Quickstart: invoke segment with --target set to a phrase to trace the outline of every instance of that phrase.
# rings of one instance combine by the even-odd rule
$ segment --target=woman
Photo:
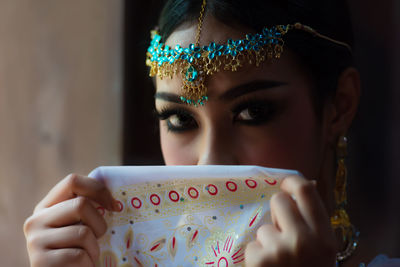
[[[307,1],[207,0],[169,0],[162,12],[159,25],[160,35],[154,34],[147,61],[155,78],[156,92],[156,108],[160,121],[160,135],[163,155],[167,165],[225,164],[255,165],[298,170],[308,178],[290,177],[282,182],[282,191],[271,198],[271,210],[274,224],[260,227],[255,241],[246,246],[246,266],[331,266],[345,258],[342,266],[355,266],[372,257],[360,254],[349,258],[356,247],[356,232],[351,225],[343,206],[345,202],[345,170],[344,161],[346,142],[345,136],[356,113],[360,91],[358,71],[352,67],[351,28],[345,4],[341,1]],[[32,266],[94,266],[100,252],[96,240],[105,233],[107,226],[94,207],[93,201],[113,211],[118,210],[118,206],[108,190],[101,183],[80,175],[72,174],[57,184],[39,204],[24,226]],[[265,43],[248,46],[254,36]],[[174,52],[166,51],[165,45],[174,48],[180,45]],[[276,32],[264,32],[265,27]],[[172,62],[162,62],[173,58]]]

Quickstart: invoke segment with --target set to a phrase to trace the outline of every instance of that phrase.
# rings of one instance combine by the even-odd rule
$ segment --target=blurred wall
[[[85,174],[98,165],[120,164],[121,108],[121,72],[122,0],[45,0],[41,1],[23,0],[0,0],[0,252],[1,266],[29,266],[22,229],[23,222],[31,213],[34,206],[55,183],[72,171]]]
[[[378,253],[386,253],[391,256],[400,257],[400,174],[399,154],[400,148],[400,57],[400,0],[389,0],[377,2],[373,0],[348,0],[354,24],[355,44],[355,57],[356,65],[361,74],[362,90],[361,100],[358,114],[353,126],[350,142],[352,150],[349,154],[349,162],[352,168],[349,178],[349,207],[352,220],[361,232],[360,248],[369,251],[371,255]]]

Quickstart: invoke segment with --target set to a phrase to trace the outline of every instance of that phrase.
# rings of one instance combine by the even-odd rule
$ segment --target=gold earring
[[[347,204],[347,194],[346,190],[347,180],[347,169],[345,163],[345,158],[347,155],[347,139],[344,135],[339,137],[337,144],[337,149],[336,153],[337,157],[337,163],[336,182],[334,192],[335,197],[336,207],[333,214],[331,218],[331,224],[334,231],[340,230],[346,247],[344,251],[338,252],[336,256],[336,265],[339,266],[341,262],[342,262],[352,255],[358,245],[358,241],[359,233],[351,223],[349,217],[345,208]]]

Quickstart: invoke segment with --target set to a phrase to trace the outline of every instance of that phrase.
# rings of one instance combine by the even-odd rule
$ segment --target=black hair
[[[281,24],[291,24],[298,22],[312,27],[320,33],[353,46],[353,32],[346,0],[216,0],[207,0],[206,12],[212,15],[221,22],[228,25],[240,25],[259,32],[265,27]],[[315,80],[315,89],[313,94],[316,111],[320,111],[324,101],[335,93],[339,76],[346,67],[353,66],[352,53],[345,47],[320,38],[315,37],[311,34],[301,31],[290,31],[285,37],[285,45],[294,52],[298,57],[309,69]],[[159,31],[164,41],[180,26],[187,22],[197,22],[203,0],[167,0],[159,19]]]

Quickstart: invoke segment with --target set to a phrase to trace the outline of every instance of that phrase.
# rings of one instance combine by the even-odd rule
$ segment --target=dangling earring
[[[338,252],[336,256],[336,265],[338,266],[342,262],[352,255],[358,245],[358,241],[359,233],[351,223],[348,215],[345,209],[347,202],[347,195],[346,191],[347,179],[347,169],[345,163],[345,158],[347,155],[347,138],[344,136],[340,136],[337,143],[337,149],[336,153],[337,157],[337,161],[336,184],[334,189],[336,206],[332,217],[331,218],[331,224],[334,230],[340,230],[346,247],[344,251]]]

